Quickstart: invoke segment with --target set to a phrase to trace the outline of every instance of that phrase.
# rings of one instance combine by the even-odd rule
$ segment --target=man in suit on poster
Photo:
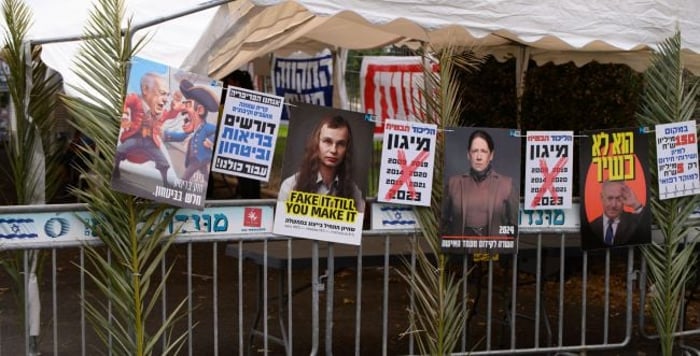
[[[601,202],[603,210],[603,214],[592,221],[589,226],[595,238],[595,242],[589,240],[591,246],[606,247],[644,243],[649,241],[650,231],[647,227],[650,216],[649,209],[640,202],[632,189],[622,181],[603,181],[601,189]],[[632,212],[624,211],[625,206],[631,208]]]

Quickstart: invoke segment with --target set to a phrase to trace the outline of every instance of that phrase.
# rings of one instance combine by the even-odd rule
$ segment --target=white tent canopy
[[[205,33],[214,35],[203,37],[184,62],[185,67],[221,76],[245,62],[270,52],[315,49],[326,46],[355,49],[372,48],[396,42],[411,40],[424,41],[438,47],[449,43],[471,46],[501,58],[516,55],[518,47],[529,47],[530,57],[540,63],[574,61],[578,66],[594,60],[604,63],[625,63],[637,70],[643,70],[647,64],[649,51],[679,28],[682,34],[687,67],[700,74],[700,2],[691,0],[587,0],[504,1],[482,0],[442,1],[312,0],[290,1],[263,0],[253,1],[234,1],[219,9]]]
[[[290,1],[270,0],[237,0],[199,13],[172,20],[145,30],[153,38],[139,55],[175,67],[220,77],[254,59],[273,52],[286,53],[297,50],[314,52],[323,47],[361,49],[408,41],[424,41],[439,46],[449,43],[472,46],[501,58],[515,55],[526,46],[529,57],[540,63],[551,61],[558,63],[574,61],[578,66],[594,60],[604,63],[625,63],[637,70],[643,70],[648,62],[648,55],[659,43],[679,29],[682,35],[685,65],[696,74],[700,71],[700,0],[544,0],[540,1],[522,0],[305,0]],[[39,41],[57,37],[79,35],[82,31],[93,0],[26,0],[32,9],[35,21],[30,38]],[[135,25],[201,6],[196,0],[127,0],[127,15],[133,15]],[[43,58],[52,67],[62,73],[67,83],[77,83],[72,64],[76,43],[45,43]]]

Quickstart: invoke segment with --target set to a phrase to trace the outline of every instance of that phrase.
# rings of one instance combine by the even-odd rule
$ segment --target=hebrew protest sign
[[[376,117],[375,133],[379,134],[383,133],[385,120],[390,119],[412,121],[416,121],[422,116],[420,106],[423,101],[422,94],[424,79],[424,68],[423,59],[418,56],[364,56],[361,67],[360,78],[360,89],[363,107],[366,112]],[[436,63],[430,63],[431,70],[436,73],[439,68]]]
[[[581,245],[584,250],[648,243],[651,239],[651,215],[649,203],[648,135],[634,130],[608,130],[606,131],[588,131],[582,139],[580,153],[580,189],[582,197],[581,212]]]
[[[295,103],[305,103],[323,106],[331,107],[333,103],[333,58],[332,54],[323,54],[318,56],[301,58],[291,57],[274,57],[272,63],[272,72],[271,74],[276,96],[284,97],[286,102]],[[286,121],[289,117],[289,110],[283,110],[282,115],[282,120]]]
[[[380,168],[379,185],[377,200],[383,202],[422,206],[430,206],[434,165],[434,159],[437,129],[437,125],[395,120],[387,120],[385,124],[384,136]]]
[[[685,196],[700,194],[700,171],[698,165],[698,152],[696,130],[696,122],[693,120],[684,122],[661,124],[655,126],[656,136],[657,162],[658,172],[659,196],[660,200]]]
[[[573,131],[528,131],[526,137],[526,145],[525,192],[524,196],[525,206],[528,210],[568,209],[572,207],[573,164]]]
[[[231,86],[227,91],[218,134],[212,171],[264,181],[268,181],[274,156],[276,142],[279,130],[280,119],[284,100],[280,97]]]

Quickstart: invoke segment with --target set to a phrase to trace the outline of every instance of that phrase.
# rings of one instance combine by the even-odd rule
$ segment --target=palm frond
[[[656,292],[650,300],[652,313],[660,338],[663,355],[672,355],[674,342],[673,334],[677,331],[682,302],[684,287],[692,274],[696,259],[695,242],[685,241],[692,234],[697,234],[696,228],[689,224],[688,218],[693,210],[700,202],[700,195],[652,201],[652,214],[664,239],[660,244],[655,242],[641,249],[648,266],[650,283],[654,286]],[[691,120],[694,111],[698,89],[697,83],[689,85],[685,82],[681,54],[681,34],[677,33],[660,44],[658,52],[653,55],[652,64],[645,74],[647,84],[643,99],[643,106],[639,115],[639,120],[642,125],[653,125]],[[651,181],[656,181],[659,175],[654,164],[651,170]],[[658,185],[651,185],[652,196],[659,196]],[[656,162],[656,152],[653,148],[650,153],[650,161]]]
[[[110,353],[120,355],[151,355],[161,340],[166,339],[165,350],[179,350],[187,334],[173,335],[173,327],[182,317],[186,299],[170,312],[163,324],[154,331],[147,329],[146,323],[163,293],[172,265],[157,283],[151,283],[177,233],[167,233],[174,209],[164,205],[155,205],[147,201],[114,191],[109,187],[119,128],[119,120],[125,95],[129,61],[142,45],[141,41],[131,44],[130,20],[124,31],[119,27],[124,21],[124,0],[99,0],[91,12],[85,32],[86,39],[76,60],[77,74],[86,85],[75,89],[84,98],[62,97],[63,101],[74,118],[72,125],[93,141],[91,145],[84,145],[79,148],[79,157],[87,163],[82,172],[87,187],[73,190],[74,194],[87,204],[92,219],[85,222],[103,243],[105,251],[90,245],[85,246],[90,267],[86,272],[101,294],[84,301],[84,305],[94,328],[104,343],[111,346]]]
[[[28,48],[26,39],[32,22],[32,15],[27,5],[18,0],[5,0],[2,4],[2,10],[7,26],[4,30],[4,38],[5,46],[2,50],[2,57],[7,64],[8,72],[4,73],[7,79],[9,92],[14,110],[15,123],[9,135],[10,142],[8,151],[11,175],[10,179],[14,182],[18,204],[42,204],[51,199],[62,185],[61,174],[63,169],[61,160],[68,146],[68,141],[60,142],[56,136],[56,121],[53,115],[60,87],[60,78],[57,73],[49,72],[48,68],[40,59],[40,47]]]
[[[440,241],[440,213],[443,190],[443,186],[444,128],[457,125],[462,109],[462,104],[459,98],[460,84],[456,75],[456,67],[467,70],[477,68],[481,60],[468,51],[460,52],[455,48],[448,47],[439,53],[439,73],[434,73],[428,66],[424,73],[423,97],[425,101],[421,114],[425,122],[437,124],[439,128],[436,149],[431,202],[431,206],[413,208],[421,227],[422,234],[419,238],[423,239],[429,247],[428,252],[416,247],[417,263],[412,274],[409,262],[405,262],[407,272],[399,271],[400,276],[407,282],[416,299],[415,306],[409,311],[410,323],[410,332],[416,336],[417,344],[421,354],[444,355],[453,352],[457,346],[466,322],[467,315],[464,311],[463,302],[466,298],[462,294],[460,286],[466,276],[450,270],[447,255],[441,252]],[[430,60],[426,55],[425,63]],[[429,259],[428,254],[435,257]]]

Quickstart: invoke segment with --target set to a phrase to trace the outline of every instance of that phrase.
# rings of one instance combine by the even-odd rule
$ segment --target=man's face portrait
[[[471,166],[473,169],[480,172],[485,170],[493,159],[493,152],[489,148],[487,142],[483,138],[477,137],[473,139],[470,149],[469,147],[469,158]]]
[[[609,183],[603,185],[601,193],[601,199],[603,207],[604,213],[608,218],[612,219],[616,219],[622,214],[624,206],[623,201],[623,185],[619,183]]]
[[[143,93],[144,99],[152,111],[153,111],[157,114],[161,114],[168,99],[169,92],[167,86],[166,88],[165,82],[162,78],[158,78],[154,80],[154,81],[152,86],[146,88]]]
[[[184,132],[189,133],[193,132],[201,123],[202,119],[200,116],[202,107],[197,101],[193,100],[183,100],[181,113],[185,116],[184,122],[182,128]]]
[[[335,128],[329,128],[328,125],[324,125],[320,130],[319,143],[319,159],[321,160],[321,164],[330,168],[337,168],[343,161],[346,153],[349,133],[347,127]]]

